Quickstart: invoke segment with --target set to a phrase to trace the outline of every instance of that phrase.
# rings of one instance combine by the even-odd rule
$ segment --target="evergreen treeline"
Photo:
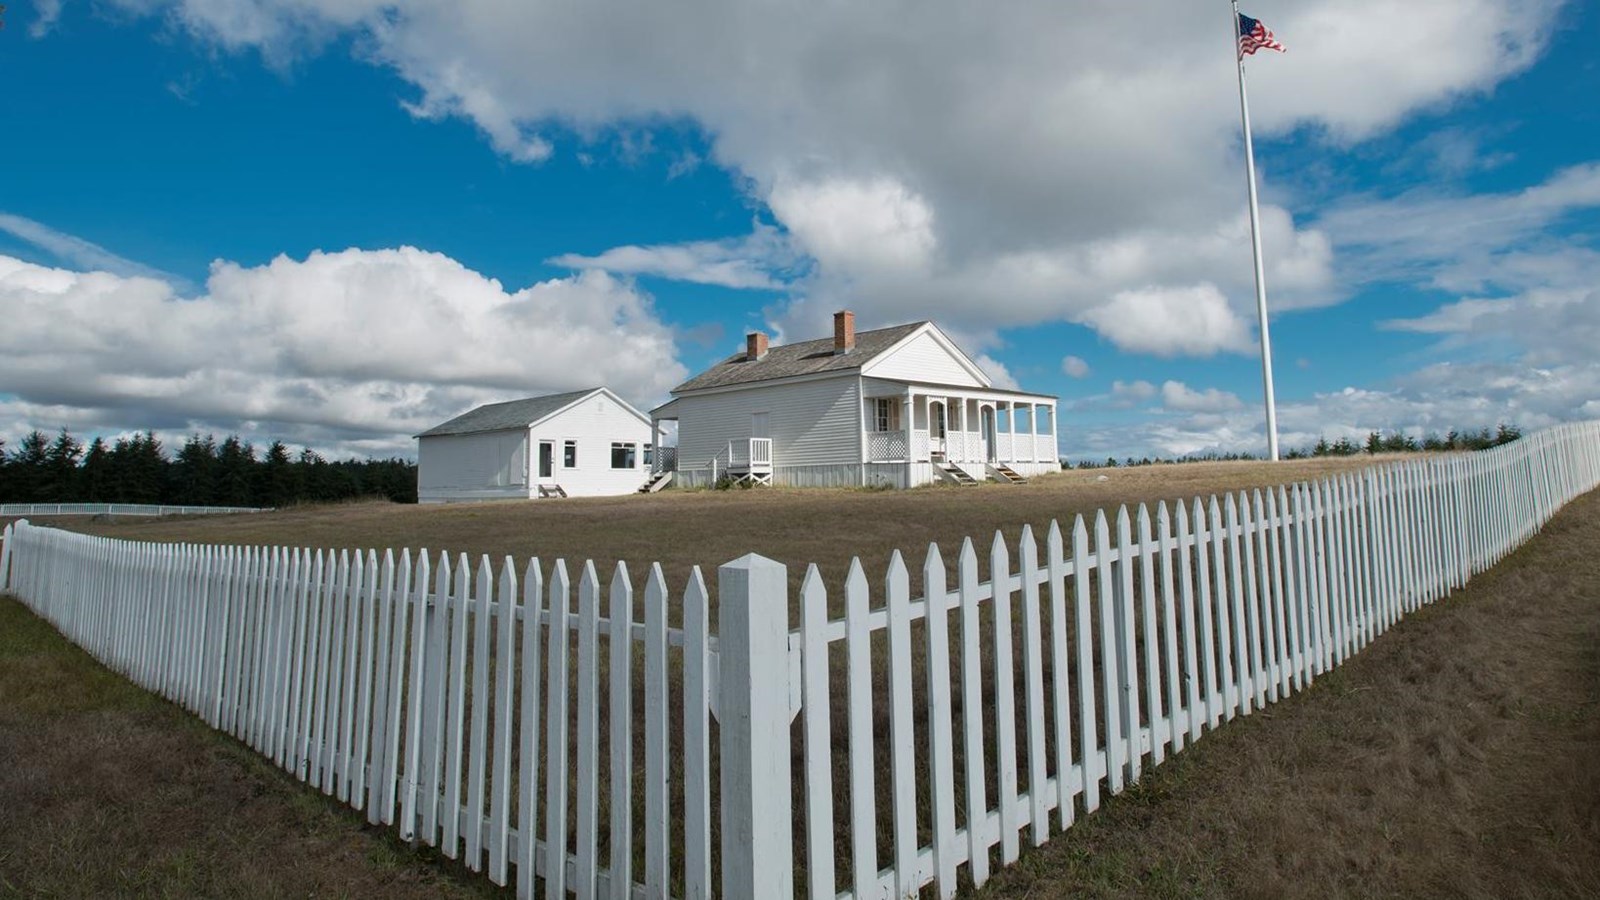
[[[214,436],[193,435],[170,458],[159,440],[150,432],[109,443],[97,437],[86,447],[64,429],[53,439],[35,430],[11,450],[0,439],[0,503],[126,503],[207,506],[282,507],[305,502],[325,502],[367,497],[383,497],[395,502],[416,503],[416,464],[400,459],[329,462],[309,448],[293,455],[283,443],[275,441],[263,453],[234,435],[218,443]]]
[[[1433,433],[1425,435],[1421,441],[1396,431],[1385,434],[1378,431],[1371,431],[1364,442],[1358,443],[1344,438],[1332,443],[1323,438],[1310,448],[1288,450],[1284,455],[1287,460],[1329,456],[1352,456],[1362,453],[1375,454],[1387,452],[1436,452],[1481,450],[1513,442],[1523,435],[1517,426],[1502,424],[1495,429],[1483,428],[1473,431],[1452,430],[1443,436]],[[1093,469],[1211,461],[1248,461],[1263,459],[1251,453],[1209,453],[1172,459],[1146,457],[1138,459],[1131,457],[1121,462],[1110,456],[1104,462],[1080,461],[1075,465],[1063,461],[1063,468]]]

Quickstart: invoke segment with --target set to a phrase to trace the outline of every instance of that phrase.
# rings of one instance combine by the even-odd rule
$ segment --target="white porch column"
[[[1048,445],[1050,449],[1049,461],[1059,467],[1060,462],[1059,449],[1059,424],[1057,416],[1057,404],[1052,400],[1048,405],[1050,413],[1050,425]]]
[[[1010,445],[1014,443],[1014,438],[1010,437],[1014,426],[1013,421],[1014,417],[1011,410],[1012,402],[1008,400],[1001,400],[996,403],[995,439],[997,444],[996,453],[996,461],[1003,463],[1010,462],[1014,451]],[[999,413],[1002,403],[1005,407],[1007,412],[1007,439],[1003,445],[1000,440]],[[1006,451],[1001,452],[1002,445]]]
[[[904,421],[902,427],[905,440],[905,458],[907,465],[907,483],[909,487],[909,464],[913,461],[914,455],[914,393],[908,388],[902,406],[902,414]]]

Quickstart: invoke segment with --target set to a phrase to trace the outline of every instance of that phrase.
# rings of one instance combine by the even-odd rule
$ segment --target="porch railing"
[[[675,446],[655,448],[652,463],[652,471],[656,473],[667,472],[676,472],[678,459],[677,453],[679,449]]]
[[[904,431],[889,431],[887,432],[869,432],[867,436],[868,461],[873,462],[900,461],[909,459],[907,437]],[[926,439],[924,434],[923,449],[926,453]]]
[[[744,468],[760,471],[770,470],[772,466],[771,438],[750,438],[750,439],[729,441],[726,450],[727,457],[730,467],[737,469]]]
[[[1055,436],[1049,434],[999,433],[995,435],[994,459],[999,462],[1048,462],[1056,458]],[[949,431],[942,439],[942,448],[946,459],[962,462],[981,462],[989,457],[986,437],[980,432]],[[911,461],[924,462],[930,459],[930,449],[939,448],[941,439],[931,436],[926,429],[914,429],[911,435]],[[899,432],[887,433],[868,433],[869,461],[883,461],[908,457],[878,455],[879,447],[887,447],[890,440],[901,439],[897,447],[904,446]],[[884,440],[875,440],[881,436]]]

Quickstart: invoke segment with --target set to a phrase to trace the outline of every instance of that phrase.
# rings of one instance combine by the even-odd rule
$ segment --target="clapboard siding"
[[[482,498],[527,496],[527,436],[525,428],[474,434],[433,436],[419,440],[419,497],[425,501],[436,498]]]
[[[991,387],[989,380],[976,378],[931,332],[926,331],[906,340],[903,345],[870,362],[861,373],[873,377],[972,387]]]
[[[678,465],[682,469],[708,468],[712,459],[725,452],[728,441],[751,438],[751,414],[766,411],[775,467],[860,464],[859,383],[854,372],[842,377],[745,388],[741,390],[680,397],[676,402],[679,425]]]
[[[545,439],[554,443],[554,470],[550,479],[539,479],[535,468],[535,482],[559,484],[569,496],[605,496],[626,494],[638,489],[648,475],[648,467],[644,465],[644,446],[652,440],[649,424],[611,398],[597,393],[531,428],[533,453],[537,454],[537,443]],[[614,469],[611,464],[611,446],[613,442],[630,442],[636,445],[633,469]],[[563,443],[569,439],[578,441],[576,469],[563,469]]]

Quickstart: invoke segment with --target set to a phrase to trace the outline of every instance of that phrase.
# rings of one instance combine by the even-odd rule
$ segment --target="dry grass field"
[[[1230,725],[1147,777],[1145,782],[1003,873],[983,894],[1001,897],[1108,896],[1600,896],[1600,561],[1599,493],[1575,501],[1537,540],[1454,597],[1408,620],[1310,691]],[[406,847],[175,708],[106,671],[12,601],[0,599],[0,896],[475,896],[496,894],[487,883]],[[424,508],[361,504],[212,519],[71,523],[72,527],[129,538],[338,546],[423,546],[488,553],[663,563],[675,585],[696,564],[709,568],[752,549],[791,564],[815,560],[835,585],[855,552],[877,578],[891,551],[988,537],[1126,501],[1152,501],[1315,477],[1350,460],[1288,464],[1205,464],[1055,475],[1027,485],[885,493],[850,491],[687,493],[554,503]]]
[[[1014,543],[1023,524],[1031,524],[1041,539],[1053,518],[1069,528],[1072,515],[1103,508],[1113,515],[1118,504],[1169,500],[1308,480],[1371,463],[1368,457],[1288,461],[1276,464],[1222,462],[1062,472],[1020,486],[993,484],[964,488],[938,486],[906,491],[763,489],[723,491],[667,491],[659,494],[522,503],[483,503],[425,507],[377,503],[305,507],[264,514],[153,520],[44,520],[77,530],[127,539],[349,548],[423,548],[489,555],[496,563],[508,553],[521,565],[531,556],[594,561],[602,574],[624,559],[638,582],[651,562],[659,562],[673,590],[679,590],[696,564],[714,585],[716,566],[754,551],[789,565],[792,586],[797,589],[807,564],[816,563],[830,586],[842,584],[852,557],[859,556],[871,581],[880,582],[893,550],[900,549],[915,570],[930,542],[938,542],[947,561],[953,560],[964,538],[972,537],[984,559],[996,529]]]

